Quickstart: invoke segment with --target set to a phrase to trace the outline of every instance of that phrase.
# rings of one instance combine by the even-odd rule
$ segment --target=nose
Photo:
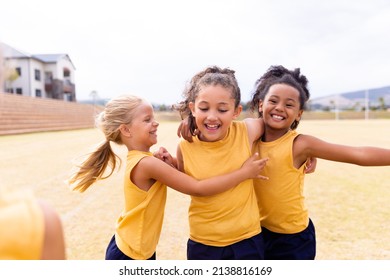
[[[153,123],[153,127],[154,126],[158,127],[159,125],[160,124],[156,121],[154,121]]]
[[[218,119],[217,114],[216,112],[213,112],[211,110],[207,116],[207,119],[210,121],[214,121]]]
[[[276,104],[275,109],[279,111],[283,111],[284,105],[283,107],[283,103],[282,105],[280,102]]]

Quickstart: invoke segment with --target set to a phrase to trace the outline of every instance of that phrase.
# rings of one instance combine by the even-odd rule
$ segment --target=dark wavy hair
[[[251,110],[259,112],[259,117],[262,117],[262,115],[259,111],[259,102],[265,99],[265,97],[268,92],[270,87],[276,84],[285,84],[294,87],[299,93],[300,109],[305,109],[306,102],[310,99],[310,93],[308,87],[308,81],[306,77],[300,73],[300,68],[295,68],[294,70],[290,70],[280,65],[272,66],[255,82],[254,91],[252,95],[251,106]],[[295,122],[291,125],[291,129],[296,129],[300,121],[293,121]]]

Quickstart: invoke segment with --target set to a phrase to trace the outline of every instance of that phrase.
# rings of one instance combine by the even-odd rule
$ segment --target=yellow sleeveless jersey
[[[37,260],[41,258],[42,254],[45,230],[44,219],[44,215],[42,210],[32,192],[24,190],[22,191],[12,191],[2,190],[0,194],[0,259],[7,260]]]
[[[283,233],[288,234],[302,232],[308,225],[308,211],[304,203],[304,195],[303,191],[304,185],[304,165],[298,169],[293,166],[293,154],[292,152],[294,139],[298,136],[296,130],[291,130],[279,139],[271,142],[266,142],[258,141],[254,146],[254,151],[259,152],[260,158],[268,157],[269,159],[262,174],[269,177],[269,180],[254,179],[255,191],[258,202],[261,220],[261,225],[271,231],[278,233]]]
[[[147,259],[151,257],[155,251],[159,240],[163,221],[167,190],[166,185],[156,181],[148,191],[141,190],[136,185],[131,182],[130,177],[132,170],[138,163],[141,159],[147,156],[154,156],[150,153],[137,151],[129,151],[127,157],[127,162],[124,185],[125,203],[124,209],[117,221],[115,237],[118,248],[126,255],[134,259]]]
[[[227,246],[260,233],[260,227],[258,209],[256,199],[253,188],[253,180],[245,180],[238,185],[222,193],[216,195],[205,197],[198,197],[192,196],[189,211],[190,239],[206,245],[217,246]],[[233,122],[225,138],[216,142],[208,142],[200,141],[197,136],[193,138],[193,143],[185,141],[180,142],[180,148],[183,156],[185,173],[197,179],[203,179],[228,173],[241,167],[251,154],[246,125],[242,122]]]

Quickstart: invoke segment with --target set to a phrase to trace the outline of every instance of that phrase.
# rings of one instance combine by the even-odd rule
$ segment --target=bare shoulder
[[[339,153],[342,146],[329,143],[311,135],[307,135],[301,134],[294,140],[294,156],[316,157],[325,159],[329,159],[329,155],[333,153]]]
[[[294,140],[294,150],[297,151],[297,150],[302,151],[304,150],[311,145],[316,138],[312,136],[304,134],[299,134]]]

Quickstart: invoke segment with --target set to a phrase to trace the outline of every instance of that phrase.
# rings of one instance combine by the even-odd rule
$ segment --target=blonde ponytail
[[[119,161],[119,166],[121,163],[121,159],[114,153],[112,149],[109,141],[105,141],[93,152],[78,166],[79,170],[74,174],[69,181],[69,184],[73,186],[73,190],[83,192],[87,189],[93,184],[99,180],[105,179],[112,175],[117,165],[117,161]],[[110,169],[108,175],[104,175],[104,174],[108,166]]]
[[[96,126],[104,133],[106,140],[91,153],[87,157],[78,167],[78,171],[74,173],[68,181],[74,190],[83,192],[98,180],[105,179],[112,175],[118,163],[121,164],[121,160],[113,151],[110,144],[111,141],[119,145],[123,144],[119,128],[123,124],[131,124],[137,107],[144,101],[139,97],[131,95],[126,95],[115,98],[108,102],[103,112],[98,115],[96,119]],[[108,167],[111,168],[107,176],[105,172]]]

